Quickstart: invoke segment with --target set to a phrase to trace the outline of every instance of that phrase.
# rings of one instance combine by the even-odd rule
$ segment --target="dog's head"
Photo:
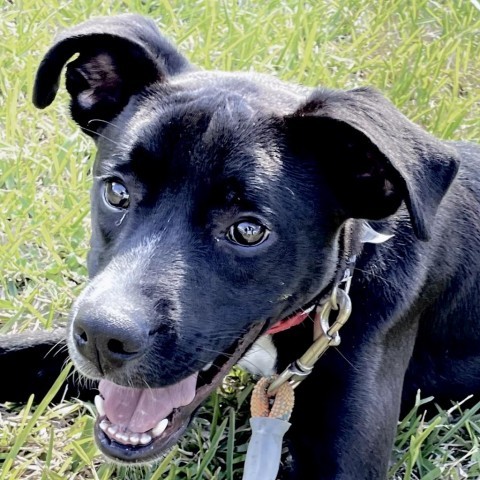
[[[198,71],[157,32],[152,22],[138,16],[128,15],[89,21],[63,33],[43,59],[37,75],[33,102],[40,108],[48,106],[55,97],[62,68],[76,52],[80,55],[67,66],[66,85],[71,98],[71,116],[97,144],[92,193],[92,238],[88,264],[91,281],[74,306],[68,340],[71,355],[81,373],[100,381],[102,421],[96,425],[97,442],[106,455],[129,462],[149,461],[178,439],[198,406],[245,351],[268,327],[306,306],[330,285],[338,264],[338,235],[348,218],[379,219],[391,216],[405,203],[415,235],[425,240],[439,203],[457,171],[452,151],[404,118],[388,101],[370,89],[339,92],[294,87],[265,76]]]

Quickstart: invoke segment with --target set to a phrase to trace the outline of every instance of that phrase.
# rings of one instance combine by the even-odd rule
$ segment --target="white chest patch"
[[[277,351],[273,343],[270,335],[263,335],[254,343],[238,363],[240,367],[254,375],[258,375],[268,377],[276,373]]]

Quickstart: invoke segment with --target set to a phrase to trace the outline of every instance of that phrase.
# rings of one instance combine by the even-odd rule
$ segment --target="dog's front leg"
[[[297,388],[295,406],[289,438],[293,462],[290,478],[316,480],[384,480],[386,477],[398,419],[404,375],[411,355],[415,336],[413,327],[406,333],[404,324],[401,332],[393,328],[382,338],[362,338],[357,335],[345,339],[338,351],[330,349],[317,365],[311,375]]]

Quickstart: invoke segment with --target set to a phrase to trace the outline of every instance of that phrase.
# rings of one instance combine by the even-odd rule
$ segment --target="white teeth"
[[[210,362],[204,366],[201,370],[205,372],[205,371],[209,370],[212,367],[213,363],[214,362]]]
[[[100,422],[99,426],[102,431],[106,432],[108,427],[112,424],[108,421],[109,420],[104,419]]]
[[[166,419],[161,420],[151,431],[152,436],[154,437],[158,437],[164,432],[168,425],[168,419],[164,418]]]
[[[121,441],[121,442],[126,443],[129,441],[129,435],[125,433],[118,432],[116,435],[116,438]]]
[[[168,425],[168,420],[166,419],[159,422],[155,428],[145,433],[137,433],[131,432],[125,427],[111,423],[108,419],[104,418],[99,424],[99,428],[112,439],[113,439],[122,444],[135,446],[138,445],[146,445],[150,443],[154,437],[160,436],[165,430]]]
[[[99,395],[96,395],[94,399],[94,402],[99,416],[101,417],[105,416],[104,402],[103,398]]]
[[[131,434],[129,438],[129,443],[132,445],[138,445],[138,444],[140,441],[140,435],[136,433],[135,434]]]

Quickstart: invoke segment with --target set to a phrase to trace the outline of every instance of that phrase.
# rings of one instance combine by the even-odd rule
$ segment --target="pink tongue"
[[[99,390],[103,398],[106,417],[114,424],[127,428],[132,432],[143,433],[155,427],[161,420],[165,418],[176,408],[187,405],[194,399],[198,372],[173,385],[164,388],[148,389],[139,389],[120,386],[107,380],[101,380],[99,384]]]

